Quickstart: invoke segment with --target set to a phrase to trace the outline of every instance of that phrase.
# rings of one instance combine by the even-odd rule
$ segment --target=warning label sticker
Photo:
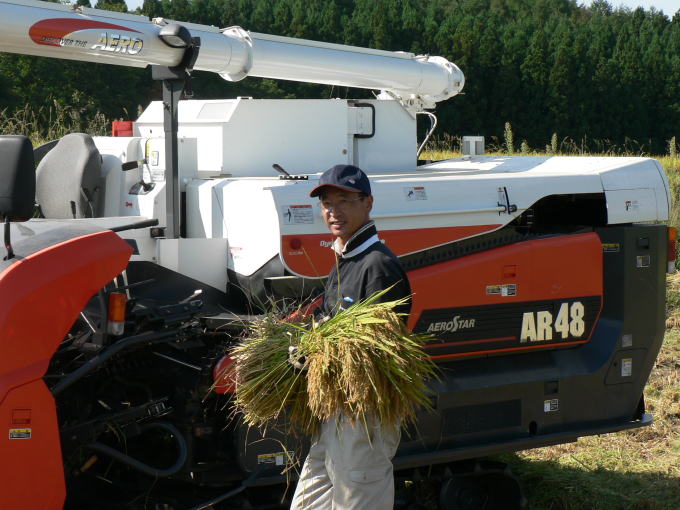
[[[650,262],[651,260],[650,255],[644,255],[640,256],[636,256],[636,267],[639,268],[646,268],[650,266]]]
[[[555,398],[555,399],[544,400],[544,412],[548,413],[549,412],[554,412],[559,410],[559,399]]]
[[[234,260],[241,259],[243,258],[242,254],[243,248],[241,247],[233,246],[229,246],[228,250]]]
[[[604,253],[605,252],[609,252],[611,253],[620,252],[620,244],[618,243],[603,243],[602,245]]]
[[[281,207],[281,214],[284,224],[314,224],[313,206],[309,204],[303,204],[301,205],[285,205]]]
[[[157,183],[165,181],[165,169],[152,168],[150,173],[152,182]]]
[[[32,428],[10,428],[9,431],[9,440],[18,439],[30,439],[32,435]]]
[[[486,295],[513,296],[517,295],[517,284],[499,284],[497,285],[486,285]]]
[[[284,465],[285,457],[285,452],[275,452],[277,453],[262,454],[257,456],[258,464],[270,464],[279,466]]]
[[[417,186],[413,187],[403,187],[405,197],[407,201],[422,200],[427,200],[426,190],[424,186]]]
[[[628,377],[632,376],[632,364],[633,362],[632,358],[626,358],[621,360],[621,376],[624,377]]]
[[[638,211],[639,209],[639,204],[637,200],[626,200],[625,203],[625,210],[628,211]]]

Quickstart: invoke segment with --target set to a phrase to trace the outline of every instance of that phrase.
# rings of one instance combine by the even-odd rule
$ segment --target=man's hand
[[[288,361],[296,370],[301,371],[307,371],[306,361],[306,357],[299,354],[298,347],[291,345],[288,349]]]
[[[314,320],[313,327],[316,328],[320,327],[322,325],[331,319],[331,317],[326,315],[326,316],[321,317],[319,320]]]

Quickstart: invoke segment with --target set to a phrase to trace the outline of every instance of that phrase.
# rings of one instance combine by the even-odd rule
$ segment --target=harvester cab
[[[463,89],[463,72],[444,58],[330,44],[144,17],[31,0],[0,0],[1,51],[151,68],[163,85],[163,100],[152,102],[136,121],[117,126],[113,137],[72,134],[36,150],[39,218],[5,224],[15,257],[0,262],[0,417],[10,428],[0,441],[3,460],[0,475],[8,483],[1,497],[8,508],[161,508],[254,507],[280,504],[286,480],[294,477],[289,452],[304,453],[304,445],[281,430],[252,431],[230,412],[231,385],[219,376],[231,361],[225,354],[251,319],[276,301],[302,303],[317,291],[334,263],[330,236],[310,195],[324,169],[341,162],[358,165],[369,173],[375,198],[373,216],[382,239],[401,260],[414,291],[409,327],[436,337],[425,349],[441,368],[441,380],[431,382],[434,412],[421,412],[416,427],[405,431],[394,463],[399,481],[426,476],[441,482],[441,508],[460,508],[461,494],[506,486],[506,494],[518,494],[516,484],[498,464],[473,461],[493,454],[573,441],[580,437],[649,425],[642,392],[664,336],[665,271],[674,265],[674,232],[663,224],[671,209],[668,182],[659,163],[650,158],[470,156],[418,165],[417,118]],[[253,99],[179,100],[192,68],[217,73],[229,82],[256,76],[379,90],[374,99],[284,100]],[[33,152],[26,138],[1,137],[0,213],[25,219],[32,214]],[[50,473],[37,479],[31,475],[38,462]]]

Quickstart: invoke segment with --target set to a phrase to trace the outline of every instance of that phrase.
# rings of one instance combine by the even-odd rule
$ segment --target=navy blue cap
[[[332,167],[324,172],[319,179],[319,183],[310,193],[310,197],[319,196],[322,192],[322,188],[326,186],[332,186],[346,191],[355,192],[361,192],[371,196],[371,189],[369,180],[366,174],[359,168],[352,165],[340,164]]]

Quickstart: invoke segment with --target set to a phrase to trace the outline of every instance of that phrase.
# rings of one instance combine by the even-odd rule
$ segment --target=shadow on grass
[[[656,472],[638,473],[624,473],[602,469],[589,470],[566,466],[554,461],[543,461],[526,459],[514,454],[509,454],[499,458],[510,465],[513,473],[519,480],[528,502],[525,510],[680,510],[680,479],[676,476]]]

